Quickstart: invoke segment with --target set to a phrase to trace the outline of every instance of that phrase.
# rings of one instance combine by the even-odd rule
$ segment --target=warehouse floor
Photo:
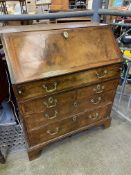
[[[130,175],[131,173],[131,124],[122,119],[118,118],[114,112],[112,112],[113,119],[111,127],[105,130],[100,127],[95,129],[91,129],[87,131],[82,132],[73,136],[52,144],[45,149],[43,151],[42,155],[37,159],[33,161],[29,162],[26,152],[24,151],[12,153],[8,156],[7,163],[4,165],[0,164],[0,175]]]

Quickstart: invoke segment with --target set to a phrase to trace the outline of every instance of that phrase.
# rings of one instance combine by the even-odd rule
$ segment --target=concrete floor
[[[25,151],[21,152],[12,153],[8,156],[7,163],[4,165],[0,164],[0,175],[131,175],[131,124],[124,120],[117,117],[115,113],[112,112],[113,119],[111,127],[105,130],[100,127],[95,129],[91,129],[80,133],[62,140],[51,145],[44,149],[42,155],[37,159],[31,162],[28,161],[27,155]]]

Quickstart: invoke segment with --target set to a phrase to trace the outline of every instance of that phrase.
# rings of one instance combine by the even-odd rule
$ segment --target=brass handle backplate
[[[56,91],[57,87],[57,82],[54,82],[53,87],[52,89],[48,89],[50,88],[45,84],[44,83],[43,87],[46,91],[46,92],[50,93]]]
[[[74,121],[72,122],[76,122],[77,118],[77,116],[73,116],[72,120]]]
[[[21,95],[22,95],[22,90],[18,90],[18,94]]]
[[[78,103],[76,102],[74,102],[74,107],[78,107]]]
[[[98,77],[100,79],[105,77],[108,73],[108,72],[109,71],[105,70],[101,73],[96,72],[97,79]]]
[[[94,99],[91,99],[91,103],[95,104],[95,105],[100,103],[102,99],[101,97],[98,97]]]
[[[100,85],[99,83],[96,87],[97,88],[92,89],[98,94],[102,93],[105,88],[105,87]]]
[[[53,130],[47,130],[47,132],[49,135],[53,135],[52,136],[57,134],[59,130],[58,126],[57,128],[56,128]]]
[[[65,39],[68,39],[69,37],[69,33],[65,31],[64,33],[63,31],[63,35]]]
[[[91,114],[89,115],[89,119],[96,120],[96,119],[100,119],[100,117],[98,113],[97,112],[93,114]]]
[[[45,115],[46,118],[51,120],[52,119],[56,118],[58,113],[57,111],[53,111],[56,113],[52,116],[48,116],[50,115],[47,113]]]
[[[43,102],[44,104],[47,108],[51,108],[55,107],[57,103],[57,99],[52,98],[54,97],[49,97],[47,102],[43,101],[45,102]]]

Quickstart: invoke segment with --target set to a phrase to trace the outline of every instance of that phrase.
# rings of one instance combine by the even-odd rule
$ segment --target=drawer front
[[[83,127],[85,127],[96,122],[97,121],[101,120],[106,117],[109,117],[111,109],[111,105],[106,105],[108,106],[102,106],[104,107],[97,108],[92,111],[86,111],[82,113],[78,114],[80,115],[75,115],[69,118],[53,123],[45,126],[46,127],[41,127],[41,128],[29,131],[28,132],[29,141],[32,146],[35,145],[40,144],[38,143],[46,142],[50,140],[55,138],[59,138],[59,137],[71,132],[79,129]]]
[[[30,100],[23,103],[20,103],[19,106],[20,110],[23,115],[27,115],[35,113],[42,113],[41,116],[42,119],[43,117],[43,121],[44,123],[50,120],[47,118],[53,118],[60,119],[62,115],[63,117],[68,116],[71,114],[79,112],[80,108],[83,112],[83,102],[86,106],[87,104],[86,108],[89,107],[94,107],[94,106],[103,104],[104,103],[110,102],[113,100],[115,92],[116,89],[118,84],[118,80],[116,79],[117,80],[113,80],[101,83],[102,84],[96,84],[88,87],[84,87],[79,89],[70,91],[68,92],[57,94],[51,96],[40,98],[34,100]],[[36,115],[33,116],[32,114],[32,118],[35,116],[36,118]],[[94,103],[93,101],[94,98]],[[82,103],[82,107],[81,105]]]
[[[89,96],[90,97],[86,96],[82,97],[83,96],[78,96],[78,98],[76,102],[75,101],[74,114],[76,114],[82,112],[87,109],[90,110],[88,109],[93,109],[97,107],[100,107],[107,104],[112,103],[113,103],[113,102],[115,95],[116,91],[114,90],[110,91],[109,91],[99,95]]]
[[[70,91],[70,92],[62,94],[54,95],[42,98],[40,98],[33,100],[28,101],[19,105],[20,110],[23,115],[27,115],[37,113],[42,113],[42,118],[44,114],[46,119],[51,118],[55,115],[58,117],[58,113],[61,115],[65,114],[69,114],[72,113],[73,109],[73,104],[76,99],[76,92],[74,91]],[[55,114],[56,112],[57,114]]]
[[[73,115],[77,115],[77,114],[90,109],[94,109],[94,108],[102,106],[106,104],[112,104],[115,95],[115,91],[109,91],[109,92],[102,94],[104,95],[95,96],[88,98],[84,98],[81,100],[79,100],[76,102],[73,103],[77,105],[76,106],[74,105],[70,106],[70,108],[64,109],[64,107],[58,110],[59,109],[52,109],[51,111],[34,114],[30,115],[26,117],[24,115],[24,120],[28,131],[29,130],[30,130],[38,128],[49,124],[52,123],[56,122],[69,117]]]
[[[99,107],[106,104],[111,103],[113,103],[116,92],[116,90],[112,90],[99,94],[92,95],[88,94],[86,93],[88,93],[88,89],[85,89],[83,88],[78,91],[78,92],[76,104],[75,109],[76,112],[74,113],[81,112],[86,109],[89,108],[87,109],[91,109],[99,106]],[[85,95],[86,94],[88,95]]]
[[[97,107],[97,105],[101,105],[104,103],[112,103],[114,96],[115,92],[114,90],[116,89],[118,82],[118,80],[113,80],[111,81],[110,81],[92,86],[87,88],[82,88],[78,90],[77,89],[77,93],[73,93],[72,96],[71,96],[71,92],[70,95],[67,97],[71,97],[73,98],[64,98],[67,100],[64,104],[59,107],[56,108],[54,107],[50,109],[45,110],[45,111],[40,113],[36,113],[24,116],[25,124],[26,124],[28,129],[31,130],[31,129],[40,127],[44,125],[46,125],[68,117],[72,115],[83,111],[90,107]],[[98,100],[101,98],[101,101],[98,101],[99,104],[96,103],[98,102],[91,99]],[[107,92],[106,95],[107,98],[105,98],[105,92]],[[94,97],[88,97],[89,94]],[[77,94],[77,97],[75,97],[75,94]],[[36,109],[38,108],[34,108],[32,109]],[[112,91],[113,89],[113,93]]]
[[[76,114],[80,113],[87,110],[91,109],[107,104],[112,104],[115,94],[115,88],[117,87],[118,81],[119,80],[115,80],[111,81],[96,85],[86,88],[82,88],[77,90],[77,92],[72,91],[65,94],[70,94],[68,95],[63,97],[63,94],[61,94],[62,103],[56,107],[53,107],[49,109],[45,107],[45,111],[39,113],[35,113],[28,115],[23,115],[24,121],[26,125],[27,130],[31,130],[37,128],[56,122],[56,121],[64,119]],[[37,106],[32,109],[38,109],[40,105],[38,104]],[[41,110],[43,110],[43,106],[42,105]],[[100,86],[101,88],[96,88]],[[25,109],[27,109],[26,107],[25,105]],[[56,98],[59,99],[61,98]]]
[[[102,80],[106,80],[110,78],[115,78],[120,76],[120,64],[114,64],[116,65],[112,65],[99,68],[95,69],[72,74],[58,77],[56,77],[44,80],[36,81],[37,82],[26,83],[22,85],[18,85],[14,87],[15,94],[17,99],[20,101],[21,101],[33,98],[52,94],[61,91],[78,87],[80,87],[94,83],[98,83],[102,81]]]

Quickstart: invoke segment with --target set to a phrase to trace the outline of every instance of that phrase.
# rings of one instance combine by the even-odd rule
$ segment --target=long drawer
[[[53,111],[51,115],[50,116],[50,111],[46,113],[41,113],[33,114],[25,118],[24,119],[26,125],[28,130],[30,130],[38,128],[63,119],[67,118],[72,115],[77,115],[77,114],[87,110],[97,108],[95,107],[100,107],[106,104],[111,104],[114,98],[115,92],[114,90],[105,93],[99,96],[85,99],[76,103],[79,105],[70,107],[72,110],[73,111],[69,113],[70,109],[65,109],[64,106],[62,111],[60,110],[55,109],[51,110]],[[91,101],[92,99],[94,100],[93,102]]]
[[[30,144],[31,145],[33,146],[41,143],[46,142],[52,139],[57,138],[73,131],[78,130],[83,127],[85,127],[98,121],[106,117],[110,117],[109,116],[111,110],[111,106],[113,105],[106,105],[108,106],[103,106],[99,108],[95,108],[95,109],[91,111],[87,111],[82,113],[80,113],[69,118],[67,118],[63,120],[55,122],[45,126],[38,129],[33,129],[35,130],[28,131],[28,135]]]
[[[38,114],[39,121],[41,117],[43,118],[43,122],[45,122],[53,118],[58,118],[60,119],[62,115],[63,117],[68,116],[73,113],[77,113],[82,111],[86,108],[88,107],[92,108],[96,106],[97,105],[102,105],[113,100],[116,88],[117,88],[118,83],[118,79],[110,81],[104,82],[100,84],[96,84],[88,87],[85,87],[70,91],[69,92],[61,93],[45,97],[27,101],[23,103],[20,103],[19,106],[21,112],[26,118],[26,115],[37,113],[41,113],[43,114],[39,115]],[[36,118],[36,115],[33,115],[32,118]],[[83,107],[83,102],[84,104],[85,107]]]
[[[14,89],[16,97],[19,100],[17,101],[22,101],[36,97],[44,96],[59,92],[64,90],[76,88],[95,83],[99,83],[104,80],[106,80],[110,78],[115,78],[120,76],[120,64],[113,64],[115,65],[110,65],[94,69],[90,70],[82,71],[77,73],[73,73],[69,75],[65,75],[57,77],[47,79],[31,82],[26,83],[14,86]]]

